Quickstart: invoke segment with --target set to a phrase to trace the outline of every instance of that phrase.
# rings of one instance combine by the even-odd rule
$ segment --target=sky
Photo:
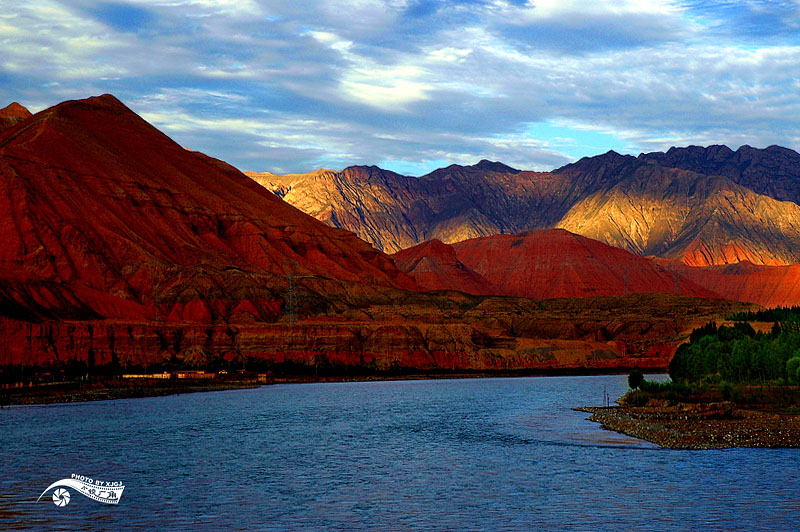
[[[520,169],[545,170],[610,150],[633,154],[689,145],[725,144],[735,149],[744,144],[762,148],[774,144],[800,150],[800,0],[768,2],[758,0],[689,2],[612,0],[469,0],[457,2],[426,0],[329,0],[290,2],[283,0],[140,0],[101,2],[86,0],[29,0],[6,3],[0,13],[0,108],[15,100],[36,112],[65,100],[110,93],[182,145],[222,159],[245,171],[292,173],[362,164],[375,165],[409,175],[420,175],[449,164],[473,164],[482,159],[498,160]]]

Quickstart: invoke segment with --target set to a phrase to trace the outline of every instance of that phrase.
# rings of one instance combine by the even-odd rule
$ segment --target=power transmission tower
[[[287,310],[289,314],[289,323],[294,324],[297,311],[297,303],[296,290],[293,272],[293,267],[297,265],[297,261],[284,260],[284,264],[288,266],[287,271],[288,281]]]

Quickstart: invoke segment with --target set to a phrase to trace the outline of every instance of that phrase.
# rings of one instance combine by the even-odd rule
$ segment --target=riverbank
[[[670,404],[665,401],[651,401],[647,406],[580,407],[574,409],[591,414],[589,420],[600,423],[604,428],[648,441],[665,448],[676,449],[716,449],[737,447],[800,448],[800,413],[797,409],[759,410],[741,408],[730,402],[710,403],[682,403]]]
[[[332,382],[358,382],[381,381],[499,378],[614,375],[627,373],[628,368],[559,368],[555,369],[492,371],[456,371],[452,372],[432,371],[397,371],[377,373],[351,374],[332,373],[324,374],[271,375],[263,380],[247,380],[131,379],[117,379],[99,380],[87,383],[79,381],[0,389],[0,406],[83,402],[88,401],[151,397],[179,394],[253,388],[263,385]]]
[[[146,382],[125,382],[117,384],[102,383],[80,384],[69,383],[65,385],[53,386],[36,386],[0,391],[0,407],[16,405],[27,405],[82,402],[134,398],[154,397],[179,394],[254,388],[259,385],[251,382],[244,383],[232,381],[226,382],[191,382],[150,381]]]

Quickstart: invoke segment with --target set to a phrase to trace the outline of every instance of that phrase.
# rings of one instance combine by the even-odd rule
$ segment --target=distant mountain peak
[[[339,173],[346,176],[356,177],[360,179],[371,179],[376,177],[380,179],[398,177],[403,178],[407,178],[407,176],[403,176],[392,171],[381,168],[375,165],[355,165],[346,168]]]
[[[610,150],[603,154],[589,157],[583,157],[577,161],[561,167],[553,171],[553,173],[560,173],[570,169],[582,169],[585,171],[595,172],[602,167],[611,167],[616,168],[630,161],[635,161],[637,158],[631,155],[624,155],[612,150]]]
[[[27,108],[16,102],[14,102],[0,110],[0,132],[10,128],[32,116],[31,112]]]
[[[654,152],[641,154],[638,158],[659,164],[666,165],[674,164],[679,167],[685,167],[689,165],[691,169],[699,171],[705,168],[691,168],[691,164],[696,164],[702,161],[720,161],[729,159],[736,153],[729,147],[725,145],[712,145],[706,146],[690,145],[685,147],[678,147],[672,146],[665,152]]]
[[[31,112],[26,108],[17,102],[13,102],[5,108],[0,109],[0,118],[20,118],[24,119],[32,116]]]
[[[514,173],[512,174],[520,173],[520,170],[518,170],[498,161],[492,161],[485,159],[483,159],[476,164],[472,166],[472,168],[499,173]]]
[[[796,154],[794,150],[778,145],[774,144],[764,148],[764,152],[770,152],[788,154]]]

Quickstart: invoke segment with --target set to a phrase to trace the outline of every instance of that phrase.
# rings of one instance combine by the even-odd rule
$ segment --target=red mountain
[[[673,261],[664,261],[660,263],[666,268],[676,272],[702,286],[719,294],[726,299],[755,303],[765,307],[786,306],[800,306],[800,265],[776,266],[766,266],[756,265],[746,262],[724,266],[704,267],[693,267]]]
[[[454,247],[435,239],[396,253],[393,257],[398,267],[412,277],[420,287],[430,290],[454,290],[476,295],[496,294],[505,293],[501,288],[489,282],[482,276],[466,266],[458,259]]]
[[[39,113],[0,133],[0,304],[9,314],[28,317],[77,317],[156,318],[204,321],[230,318],[245,313],[258,318],[272,317],[279,311],[286,288],[286,272],[291,269],[297,275],[412,289],[413,281],[397,270],[388,258],[348,232],[332,229],[295,209],[225,163],[184,149],[146,122],[110,95],[84,100],[66,102]]]
[[[16,102],[13,103],[2,109],[0,109],[0,132],[1,132],[32,116],[29,110]]]
[[[498,235],[467,240],[449,245],[434,242],[422,244],[393,255],[399,267],[410,274],[420,285],[429,290],[456,289],[475,294],[487,293],[540,299],[566,297],[611,296],[639,293],[676,293],[698,297],[718,297],[715,293],[700,286],[678,274],[666,270],[651,260],[609,245],[561,230],[545,230],[512,235]],[[421,272],[420,264],[426,264]]]

